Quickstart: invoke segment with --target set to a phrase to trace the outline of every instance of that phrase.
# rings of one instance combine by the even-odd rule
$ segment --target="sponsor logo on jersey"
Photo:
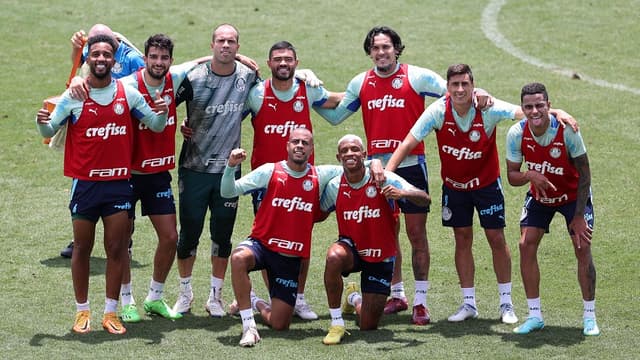
[[[440,150],[445,154],[451,155],[457,160],[476,160],[482,158],[482,151],[473,151],[466,147],[459,149],[453,146],[443,145]]]
[[[300,211],[309,212],[313,212],[313,203],[303,201],[301,197],[294,197],[291,199],[282,198],[274,197],[272,200],[271,205],[275,208],[286,208],[287,212],[291,212],[295,210]]]
[[[548,173],[561,176],[564,175],[564,171],[563,167],[555,167],[550,163],[545,160],[542,164],[533,162],[526,161],[527,169],[535,171],[544,174]]]
[[[127,130],[125,125],[119,126],[114,123],[109,123],[102,127],[88,128],[85,133],[85,136],[89,138],[96,137],[101,138],[105,140],[112,136],[123,136],[127,134]]]
[[[300,242],[296,242],[283,239],[274,238],[270,238],[268,241],[269,246],[270,245],[274,245],[278,248],[300,252],[304,249],[304,244]]]
[[[96,177],[103,178],[120,176],[124,176],[128,175],[129,171],[128,168],[124,167],[120,167],[118,168],[93,169],[92,168],[89,172],[89,177]]]
[[[370,146],[373,148],[382,149],[389,149],[387,148],[393,149],[397,148],[401,143],[402,142],[401,140],[391,139],[375,139],[370,142]]]
[[[243,109],[244,103],[228,102],[223,103],[225,104],[210,105],[205,108],[205,113],[209,115],[215,114],[224,115],[237,112],[241,112]]]
[[[445,182],[449,184],[455,189],[465,190],[477,187],[480,183],[480,181],[478,177],[472,179],[465,183],[458,182],[446,176],[445,181]]]
[[[387,94],[383,98],[379,99],[372,99],[367,102],[367,108],[370,110],[376,110],[383,111],[388,108],[405,108],[405,99],[401,98],[395,98],[391,95]]]
[[[289,136],[291,132],[298,128],[306,128],[306,125],[302,124],[297,124],[293,121],[289,120],[282,124],[273,124],[265,125],[263,129],[265,134],[272,134],[279,135],[284,138]]]
[[[142,168],[149,167],[159,167],[175,163],[175,155],[170,155],[170,156],[154,158],[147,159],[143,160],[141,164]]]
[[[343,219],[347,221],[354,221],[357,223],[361,223],[365,219],[373,219],[381,217],[381,212],[379,208],[372,209],[365,205],[355,210],[347,211],[343,211]]]

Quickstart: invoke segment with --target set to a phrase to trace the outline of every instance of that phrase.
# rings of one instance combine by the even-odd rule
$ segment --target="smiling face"
[[[337,160],[342,164],[345,170],[351,172],[363,169],[364,167],[364,162],[366,158],[366,152],[361,140],[354,136],[347,136],[340,141],[338,147],[338,152],[336,156]]]
[[[382,74],[389,74],[394,70],[397,64],[397,60],[398,52],[395,48],[393,43],[391,37],[385,34],[379,34],[374,36],[373,41],[369,50],[369,55],[373,62],[378,72]]]
[[[154,78],[159,80],[163,78],[167,73],[173,61],[169,50],[167,49],[152,46],[149,49],[148,54],[145,58],[145,64],[146,70],[150,76]]]
[[[523,112],[528,122],[531,129],[536,133],[544,133],[549,123],[549,114],[550,104],[548,100],[545,100],[544,94],[540,93],[523,95],[521,106]]]
[[[114,49],[108,42],[97,42],[92,44],[89,50],[87,61],[92,75],[97,79],[104,79],[110,75],[114,62]]]
[[[470,74],[457,74],[451,76],[447,82],[447,90],[451,97],[452,101],[454,105],[471,105],[472,103],[474,87],[473,82],[469,75]]]
[[[305,128],[296,128],[291,134],[287,143],[288,162],[298,167],[306,166],[309,158],[313,152],[313,137],[311,132]]]
[[[279,49],[271,51],[270,58],[267,62],[267,64],[271,70],[272,75],[275,79],[284,81],[292,79],[294,77],[296,68],[298,64],[294,51],[287,49]]]

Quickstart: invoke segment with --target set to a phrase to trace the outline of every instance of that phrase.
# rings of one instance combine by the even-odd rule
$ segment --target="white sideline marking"
[[[496,46],[522,61],[555,73],[572,78],[579,76],[579,79],[598,86],[623,91],[630,92],[636,95],[640,95],[640,89],[631,87],[621,84],[613,83],[603,80],[594,78],[582,73],[567,69],[551,63],[546,63],[523,52],[508,41],[498,30],[497,19],[502,7],[506,4],[507,0],[491,0],[484,10],[482,16],[481,27],[486,37],[493,42]]]

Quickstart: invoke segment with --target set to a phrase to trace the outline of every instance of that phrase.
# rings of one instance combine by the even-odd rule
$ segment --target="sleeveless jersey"
[[[386,78],[380,77],[371,69],[367,71],[360,90],[359,97],[361,101],[361,108],[367,142],[367,149],[368,155],[385,154],[392,153],[400,144],[409,132],[416,121],[425,109],[424,98],[411,87],[407,74],[408,64],[401,64],[399,70],[394,74]],[[414,155],[423,155],[425,150],[422,140],[410,153]]]
[[[281,162],[276,162],[265,195],[255,217],[251,237],[258,239],[265,247],[274,252],[305,258],[310,258],[311,237],[315,214],[319,206],[319,185],[317,173],[315,167],[310,166],[306,175],[300,178],[291,177],[284,169]]]
[[[576,200],[579,176],[575,167],[570,161],[564,138],[564,127],[559,126],[556,136],[552,142],[546,146],[542,146],[536,142],[526,121],[524,124],[521,149],[528,170],[532,170],[540,173],[547,177],[556,187],[557,191],[550,189],[546,190],[547,197],[537,199],[540,203],[550,206],[559,206]],[[537,195],[535,188],[531,184],[530,191],[536,199]]]
[[[361,258],[368,262],[380,262],[388,257],[395,256],[397,252],[395,231],[397,218],[387,199],[381,194],[372,179],[361,188],[355,189],[350,186],[344,175],[342,175],[335,206],[337,223],[340,236],[351,238]]]
[[[152,131],[137,119],[133,118],[133,134],[134,148],[132,164],[132,169],[144,173],[156,173],[170,170],[175,167],[175,155],[176,107],[174,95],[172,75],[168,72],[165,77],[164,88],[161,94],[169,108],[166,126],[162,132],[158,133]],[[149,106],[153,107],[155,95],[150,95],[144,81],[142,69],[136,73],[137,79],[137,87],[140,92]]]
[[[116,93],[113,101],[106,105],[100,105],[90,98],[84,101],[81,114],[75,123],[69,122],[65,144],[64,163],[64,175],[76,179],[94,181],[105,181],[125,179],[130,178],[132,146],[133,141],[132,132],[132,118],[123,85],[120,81],[116,79]]]
[[[496,141],[496,131],[489,137],[486,133],[482,117],[481,111],[477,109],[471,126],[468,132],[462,132],[457,125],[454,118],[450,95],[447,93],[445,101],[445,113],[442,128],[436,131],[439,154],[441,162],[441,175],[444,185],[452,189],[460,191],[470,191],[485,187],[496,181],[500,175],[500,171]]]
[[[290,101],[285,102],[278,99],[273,92],[271,79],[265,81],[264,86],[263,103],[256,115],[252,120],[254,130],[253,145],[251,160],[251,168],[254,169],[263,164],[281,161],[287,158],[286,146],[290,132],[299,127],[307,128],[312,132],[312,127],[305,83],[298,80],[299,84],[298,91]],[[307,162],[313,165],[313,153]]]

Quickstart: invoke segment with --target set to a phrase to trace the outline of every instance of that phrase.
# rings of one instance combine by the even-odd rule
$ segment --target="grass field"
[[[611,0],[607,2],[502,0],[462,1],[405,0],[401,1],[237,1],[229,3],[184,0],[179,2],[85,1],[3,0],[0,16],[1,45],[0,151],[0,306],[4,314],[0,323],[1,358],[113,358],[168,359],[209,357],[260,358],[445,358],[637,358],[635,336],[638,331],[640,296],[638,225],[638,170],[636,157],[640,152],[640,59],[638,55],[640,0]],[[240,52],[258,60],[263,68],[269,46],[280,39],[290,40],[297,48],[302,67],[312,68],[331,90],[342,91],[353,76],[372,66],[362,49],[363,37],[372,26],[385,24],[397,29],[407,47],[400,61],[429,68],[443,75],[450,63],[466,62],[473,67],[476,83],[497,97],[518,104],[521,85],[535,80],[547,84],[553,106],[565,109],[579,121],[590,157],[596,219],[593,253],[598,275],[597,314],[602,336],[588,339],[581,335],[582,304],[575,273],[575,261],[563,223],[557,217],[539,252],[542,275],[541,293],[546,329],[529,336],[513,336],[511,327],[497,321],[497,293],[488,244],[476,225],[476,285],[480,319],[452,325],[445,320],[459,305],[460,294],[453,262],[452,231],[441,226],[439,217],[440,177],[434,137],[426,139],[431,190],[435,205],[428,222],[431,256],[429,303],[434,324],[422,328],[409,325],[410,314],[384,317],[379,331],[360,333],[351,318],[346,321],[350,334],[341,346],[327,347],[320,342],[330,324],[322,280],[325,249],[337,237],[334,217],[315,227],[313,258],[305,296],[322,318],[312,323],[295,320],[290,331],[277,333],[259,324],[263,340],[255,349],[239,349],[240,320],[229,317],[217,320],[208,318],[203,307],[208,292],[209,244],[206,229],[194,273],[194,314],[175,322],[146,317],[142,323],[130,325],[126,336],[113,336],[101,330],[99,320],[104,301],[104,256],[99,233],[93,255],[90,294],[94,321],[92,334],[81,336],[71,333],[74,306],[69,261],[57,255],[69,241],[71,232],[68,202],[70,180],[62,176],[62,155],[43,146],[34,124],[35,113],[45,98],[62,92],[68,74],[71,33],[103,21],[141,47],[147,36],[163,31],[175,40],[175,63],[208,54],[213,25],[230,21],[240,28]],[[513,255],[513,296],[519,318],[526,317],[526,301],[518,269],[518,220],[525,189],[506,186],[507,236]],[[147,219],[140,217],[136,224],[133,268],[134,290],[138,303],[142,303],[151,274],[155,235]],[[363,134],[359,113],[338,127],[332,127],[315,115],[316,163],[333,163],[336,140],[346,133]],[[253,217],[249,199],[243,197],[234,235],[234,244],[248,235]],[[170,273],[165,295],[172,304],[177,294],[177,271]],[[405,260],[403,269],[408,295],[413,293],[410,262]],[[245,122],[243,144],[250,149],[251,126]],[[501,153],[508,124],[497,130]],[[225,298],[231,301],[232,293],[229,280],[225,285]],[[402,235],[404,253],[409,255],[408,240]]]

